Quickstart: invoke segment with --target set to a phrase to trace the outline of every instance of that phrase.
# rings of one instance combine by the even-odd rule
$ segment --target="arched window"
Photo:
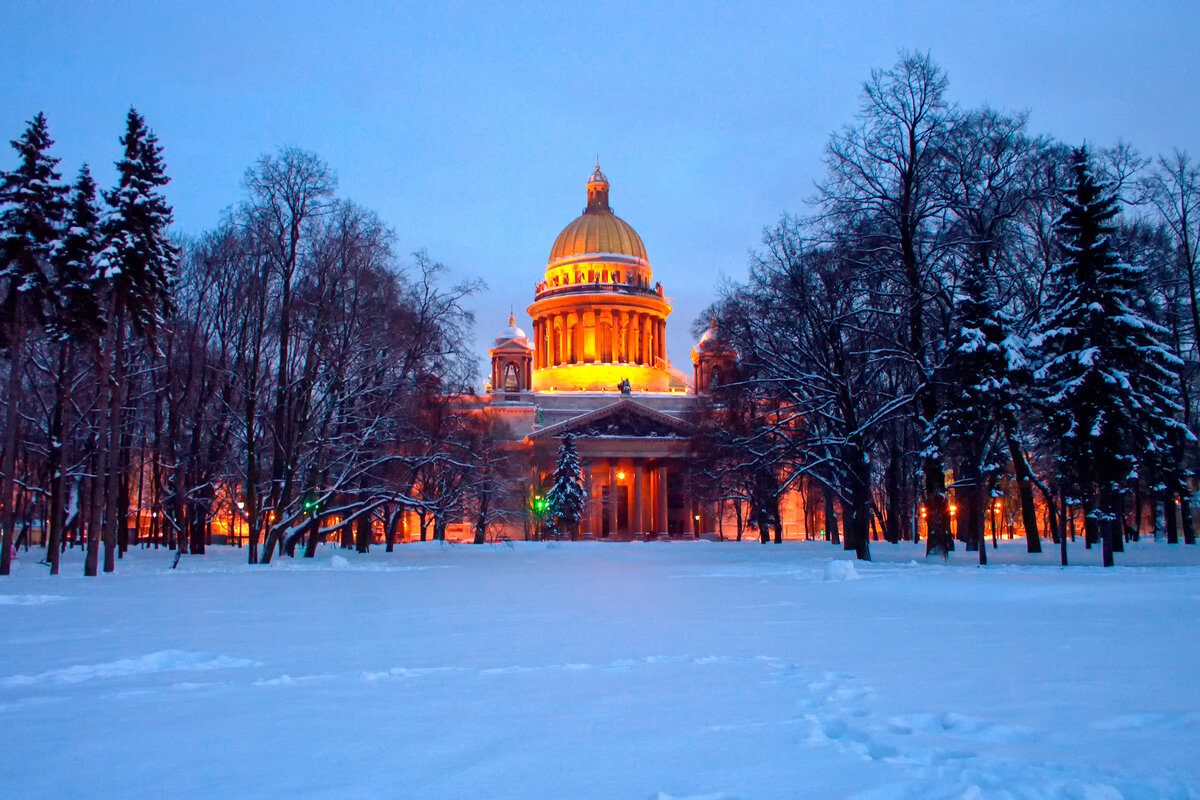
[[[520,391],[520,381],[516,365],[511,362],[507,362],[504,367],[502,384],[505,392],[515,392]]]

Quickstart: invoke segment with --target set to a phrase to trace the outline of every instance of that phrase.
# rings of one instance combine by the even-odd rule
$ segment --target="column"
[[[628,346],[628,354],[627,361],[630,363],[639,363],[639,353],[637,347],[637,324],[638,314],[630,312],[627,328]]]
[[[589,523],[589,531],[593,537],[598,537],[601,529],[602,504],[598,501],[601,495],[599,483],[597,476],[598,471],[594,461],[589,461],[586,473],[588,477],[587,496],[590,500],[588,517]]]
[[[566,363],[568,360],[567,330],[568,332],[567,318],[565,314],[560,314],[557,316],[559,345],[558,356],[555,363],[559,365]]]
[[[534,340],[536,349],[535,356],[535,364],[537,368],[541,368],[545,366],[544,362],[546,349],[545,344],[545,325],[544,320],[539,320],[535,322],[535,335]]]
[[[665,465],[657,467],[656,486],[656,530],[661,535],[666,535],[668,531],[668,516],[667,497],[668,493],[667,478],[667,470]]]
[[[635,462],[634,469],[634,509],[630,527],[632,536],[637,536],[645,531],[644,520],[644,470],[641,460]]]
[[[614,363],[623,363],[627,360],[625,342],[627,334],[627,312],[614,312],[613,347],[613,357]]]
[[[561,335],[560,325],[557,316],[549,317],[548,325],[549,323],[550,350],[549,357],[551,366],[557,366],[559,362],[561,351],[560,337]]]
[[[608,477],[609,493],[607,513],[609,522],[608,527],[610,537],[615,537],[617,533],[618,507],[618,492],[619,488],[617,480],[617,471],[615,459],[609,459]]]
[[[652,342],[651,329],[651,321],[648,315],[643,315],[642,320],[642,334],[641,339],[642,363],[648,365],[653,365],[653,361],[651,349]]]

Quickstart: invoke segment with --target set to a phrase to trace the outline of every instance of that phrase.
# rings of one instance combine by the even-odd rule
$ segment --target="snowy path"
[[[290,562],[250,570],[235,550],[187,560],[173,573],[166,552],[133,552],[114,577],[50,579],[26,561],[0,587],[0,793],[5,798],[65,797],[742,798],[1200,798],[1200,689],[1197,685],[1200,549],[1137,544],[1125,563],[1178,565],[1115,569],[926,564],[912,548],[876,546],[880,563],[847,568],[829,545],[679,544],[580,545],[457,546],[405,545],[395,554],[346,555],[345,569],[328,548],[316,563]],[[1018,547],[1003,546],[998,561],[1023,561]]]

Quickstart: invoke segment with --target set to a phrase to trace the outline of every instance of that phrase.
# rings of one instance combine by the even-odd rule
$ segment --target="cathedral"
[[[715,528],[714,511],[688,498],[681,481],[693,431],[689,417],[697,402],[696,387],[704,387],[733,355],[719,351],[709,332],[692,351],[693,373],[688,377],[666,359],[665,332],[671,306],[662,284],[654,280],[646,249],[637,231],[609,208],[609,182],[598,166],[587,182],[587,202],[582,214],[564,228],[552,245],[544,279],[537,283],[531,305],[532,335],[517,327],[513,315],[489,351],[491,370],[484,404],[488,414],[508,431],[514,447],[529,451],[531,498],[539,498],[563,437],[572,435],[578,449],[589,500],[580,533],[586,538],[626,539],[661,536],[698,536]]]

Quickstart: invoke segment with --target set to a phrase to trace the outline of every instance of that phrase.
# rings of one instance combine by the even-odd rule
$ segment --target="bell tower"
[[[691,352],[694,369],[694,387],[697,394],[707,393],[716,385],[729,383],[736,378],[737,360],[737,353],[719,339],[717,318],[714,314],[709,327]]]
[[[532,370],[534,349],[523,330],[516,326],[514,314],[510,313],[507,326],[496,339],[494,345],[489,351],[491,362],[491,377],[490,384],[493,397],[503,397],[510,394],[513,400],[518,399],[517,395],[531,391],[532,381]]]

